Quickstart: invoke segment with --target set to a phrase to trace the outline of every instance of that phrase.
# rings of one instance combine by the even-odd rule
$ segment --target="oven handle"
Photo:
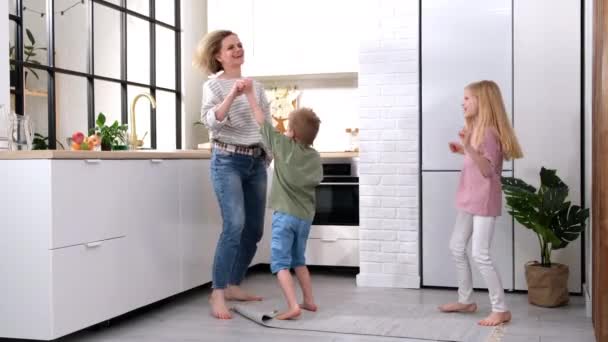
[[[346,186],[359,185],[359,183],[355,182],[323,182],[318,185],[322,186],[324,185],[337,186]]]

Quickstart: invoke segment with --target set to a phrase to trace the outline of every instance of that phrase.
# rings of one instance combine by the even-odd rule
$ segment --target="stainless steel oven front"
[[[324,179],[316,189],[316,211],[312,225],[317,226],[359,226],[359,181],[355,162],[323,162]]]

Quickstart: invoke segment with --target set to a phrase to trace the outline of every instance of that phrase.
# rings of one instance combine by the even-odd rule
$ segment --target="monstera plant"
[[[565,248],[569,243],[577,239],[585,228],[586,221],[589,216],[589,210],[573,204],[568,200],[569,188],[556,174],[556,170],[552,170],[542,167],[540,173],[540,187],[537,189],[518,178],[510,177],[502,177],[502,183],[509,213],[521,224],[535,233],[538,239],[540,251],[540,262],[530,262],[526,264],[526,275],[530,303],[549,307],[562,305],[568,303],[568,266],[560,264],[553,263],[551,259],[552,251]]]

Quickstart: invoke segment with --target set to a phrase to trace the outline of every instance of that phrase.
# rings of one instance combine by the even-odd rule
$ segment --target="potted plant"
[[[36,51],[45,51],[48,49],[44,47],[36,47],[36,42],[34,37],[31,31],[26,27],[26,35],[29,41],[29,45],[24,45],[24,49],[23,52],[25,57],[24,62],[40,65],[41,63],[37,60],[35,58],[37,55]],[[10,74],[11,86],[15,86],[16,82],[16,72],[15,65],[11,63],[10,68]],[[34,69],[26,66],[25,68],[26,70],[24,77],[24,84],[27,84],[28,71],[32,73],[39,80],[39,76]],[[9,53],[11,61],[16,59],[15,46],[10,46]]]
[[[541,261],[528,262],[525,266],[525,273],[528,286],[528,299],[531,304],[547,307],[554,307],[567,304],[569,300],[568,282],[569,270],[567,265],[552,262],[551,257],[552,251],[564,248],[571,242],[577,239],[585,227],[586,220],[589,216],[589,211],[567,201],[569,190],[568,186],[557,176],[556,171],[542,167],[540,173],[540,186],[538,190],[520,179],[513,177],[502,177],[502,183],[509,213],[522,225],[536,233],[539,243]]]
[[[90,129],[90,134],[98,134],[101,138],[101,147],[102,151],[119,150],[128,150],[127,139],[127,132],[128,126],[119,124],[116,119],[113,124],[109,126],[106,125],[106,118],[104,114],[100,112],[96,120],[96,127]]]
[[[34,135],[33,144],[32,150],[47,150],[49,149],[48,140],[48,136],[43,136],[43,135],[39,133],[35,133]],[[60,149],[65,149],[64,145],[58,140],[56,140],[56,143],[62,148]]]

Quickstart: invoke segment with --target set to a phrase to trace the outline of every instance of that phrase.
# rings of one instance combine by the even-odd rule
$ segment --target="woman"
[[[244,292],[239,286],[245,275],[262,237],[263,231],[267,184],[266,168],[271,157],[263,144],[258,124],[254,120],[251,107],[243,94],[252,87],[259,105],[270,120],[269,107],[262,85],[249,79],[242,78],[241,70],[244,60],[244,52],[242,44],[236,34],[230,31],[222,30],[208,33],[198,45],[193,64],[206,72],[219,75],[204,83],[201,120],[209,131],[212,144],[211,171],[211,178],[221,211],[223,223],[222,231],[217,244],[213,266],[213,289],[210,299],[212,315],[219,319],[232,319],[225,300],[240,300],[244,301],[261,300],[261,298]]]

